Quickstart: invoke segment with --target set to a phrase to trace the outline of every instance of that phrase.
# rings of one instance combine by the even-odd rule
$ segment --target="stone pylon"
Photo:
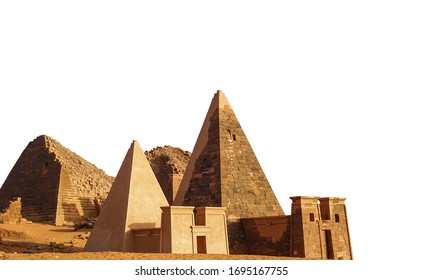
[[[137,141],[134,141],[128,151],[115,180],[85,247],[83,251],[120,251],[131,252],[135,250],[132,229],[153,228],[157,228],[161,227],[161,207],[169,205],[151,168],[151,167]]]
[[[275,195],[229,102],[222,91],[217,91],[212,101],[185,172],[173,205],[217,207],[226,207],[229,233],[230,253],[246,253],[242,248],[240,218],[285,215]]]

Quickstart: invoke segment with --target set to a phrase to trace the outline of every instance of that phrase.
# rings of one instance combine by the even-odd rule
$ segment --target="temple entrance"
[[[327,259],[334,259],[334,253],[332,239],[331,230],[325,230],[323,231],[325,236],[326,250]]]
[[[205,254],[207,253],[206,244],[206,237],[204,236],[197,236],[197,253],[200,254]]]

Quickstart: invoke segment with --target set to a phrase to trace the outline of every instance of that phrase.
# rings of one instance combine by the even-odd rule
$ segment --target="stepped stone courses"
[[[113,181],[113,177],[108,176],[107,174],[68,149],[52,138],[42,135],[29,143],[17,161],[0,189],[0,209],[5,209],[12,198],[21,196],[22,208],[22,216],[29,221],[51,223],[58,225],[78,223],[88,218],[95,218],[99,214],[99,209],[106,197]]]

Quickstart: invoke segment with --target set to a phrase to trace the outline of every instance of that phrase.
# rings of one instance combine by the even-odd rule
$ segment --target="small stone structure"
[[[0,223],[7,224],[18,224],[20,223],[22,219],[21,210],[21,199],[22,198],[18,197],[9,202],[9,206],[2,212],[0,214]]]
[[[198,253],[209,254],[229,254],[228,238],[226,222],[225,207],[199,207],[169,206],[167,207],[162,207],[161,252],[166,253],[177,253],[194,254]],[[194,214],[194,209],[196,212],[196,217]]]
[[[352,254],[345,203],[345,198],[331,197],[322,198],[311,196],[301,196],[297,197],[291,197],[292,201],[291,222],[291,242],[290,255],[296,257],[304,257],[320,259],[352,259]]]

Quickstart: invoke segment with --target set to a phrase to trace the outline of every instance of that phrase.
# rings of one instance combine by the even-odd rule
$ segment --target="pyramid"
[[[174,197],[176,194],[181,180],[185,171],[190,158],[190,152],[167,145],[163,147],[157,147],[145,152],[145,154],[161,187],[170,205],[172,205]]]
[[[63,146],[59,142],[48,136],[42,134],[29,143],[20,156],[0,189],[0,212],[6,208],[11,200],[17,197],[21,197],[22,208],[21,212],[23,217],[34,222],[50,223],[58,225],[69,225],[81,222],[98,216],[99,208],[106,197],[114,179],[101,170],[78,155]]]
[[[152,170],[151,167],[137,141],[133,141],[126,155],[111,189],[85,247],[83,251],[120,251],[131,252],[135,251],[132,229],[153,228],[159,228],[161,225],[161,206],[168,206],[168,203]]]
[[[175,199],[174,205],[226,207],[228,220],[249,217],[257,217],[279,215],[285,215],[259,163],[247,138],[228,100],[222,91],[217,91],[213,99],[196,143],[189,163]]]

